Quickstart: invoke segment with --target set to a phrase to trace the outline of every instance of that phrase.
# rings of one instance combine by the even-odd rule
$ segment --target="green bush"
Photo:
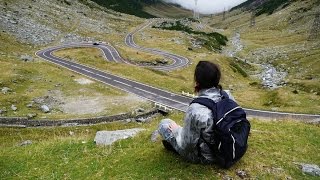
[[[238,72],[244,77],[248,77],[248,75],[235,61],[231,61],[233,62],[230,62],[230,66],[233,70],[234,72]]]

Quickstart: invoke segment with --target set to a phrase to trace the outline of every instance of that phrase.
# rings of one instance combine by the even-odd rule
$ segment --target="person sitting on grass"
[[[185,159],[193,163],[212,164],[217,162],[217,157],[212,148],[204,139],[210,139],[213,133],[213,127],[216,122],[214,119],[214,112],[206,106],[201,104],[192,102],[189,106],[185,114],[183,127],[179,125],[170,119],[163,119],[160,123],[158,129],[159,134],[163,137],[162,141],[165,148],[179,154],[181,156]],[[221,74],[219,67],[214,63],[207,61],[200,61],[197,65],[194,73],[195,87],[195,92],[197,93],[198,97],[205,98],[212,100],[215,104],[222,100],[225,96],[234,101],[234,99],[230,92],[222,91],[222,87],[219,85]]]

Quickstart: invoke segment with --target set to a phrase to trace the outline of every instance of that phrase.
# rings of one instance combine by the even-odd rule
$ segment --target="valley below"
[[[137,1],[113,0],[108,1],[90,0],[0,0],[0,175],[0,179],[316,179],[319,174],[320,155],[319,150],[320,82],[320,3],[316,0],[285,0],[277,1],[271,0],[247,1],[227,11],[210,15],[201,13],[199,18],[193,16],[193,12],[166,1],[148,0]],[[186,162],[172,153],[164,150],[160,139],[152,136],[162,118],[170,118],[183,125],[186,110],[194,95],[194,72],[197,62],[207,60],[218,64],[222,72],[221,84],[224,90],[229,90],[238,104],[246,110],[251,127],[248,152],[239,162],[229,169],[222,169],[214,165],[202,166]],[[21,118],[29,122],[62,122],[70,120],[105,119],[113,116],[131,117],[113,122],[86,125],[66,123],[60,127],[28,127],[15,120]],[[112,131],[120,130],[127,138],[107,146],[97,146],[94,141],[96,133],[103,130]],[[129,137],[124,130],[140,130],[136,137]],[[303,167],[310,163],[314,174],[303,171]],[[159,108],[163,114],[156,113],[143,117],[139,116],[154,111]],[[18,124],[9,124],[13,118]]]

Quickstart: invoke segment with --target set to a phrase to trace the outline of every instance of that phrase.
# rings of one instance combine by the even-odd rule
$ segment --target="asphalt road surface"
[[[68,48],[83,47],[93,47],[101,50],[106,60],[121,63],[130,63],[121,57],[116,49],[108,43],[99,43],[95,45],[88,43],[81,43],[67,44],[49,48],[36,52],[36,55],[44,59],[45,60],[63,67],[75,72],[81,74],[90,78],[112,86],[141,97],[170,108],[185,112],[189,104],[192,100],[192,98],[170,92],[138,82],[105,72],[92,67],[70,61],[53,55],[52,53],[55,51]],[[149,26],[153,22],[149,21],[126,36],[125,41],[126,45],[135,49],[163,56],[172,59],[173,63],[163,66],[150,66],[157,70],[168,71],[173,70],[187,66],[189,62],[188,58],[160,50],[138,46],[134,41],[134,34]],[[307,120],[320,118],[320,115],[302,114],[286,113],[265,111],[250,109],[244,109],[250,117],[251,116],[279,119],[285,118]]]

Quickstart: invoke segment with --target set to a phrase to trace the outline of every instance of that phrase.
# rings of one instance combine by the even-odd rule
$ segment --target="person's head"
[[[221,86],[219,84],[221,76],[221,73],[219,68],[218,65],[208,61],[201,61],[197,64],[194,75],[194,79],[196,84],[195,88],[195,92],[198,92],[203,89],[206,89],[214,87],[222,89],[221,88]]]

